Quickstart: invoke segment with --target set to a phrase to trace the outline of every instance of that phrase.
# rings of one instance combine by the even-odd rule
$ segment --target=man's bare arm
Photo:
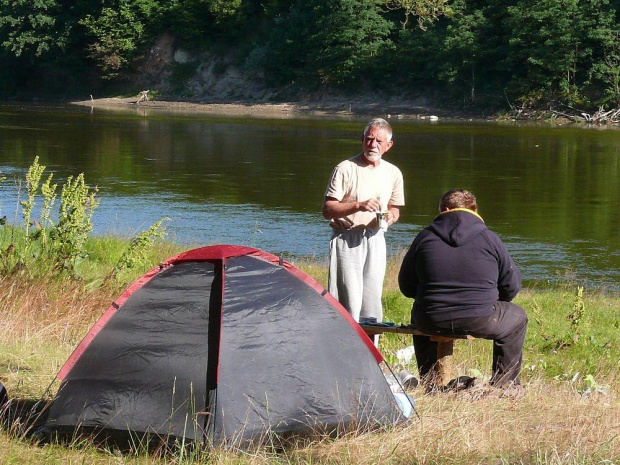
[[[358,201],[344,202],[331,197],[325,197],[322,210],[323,218],[330,220],[340,218],[353,214],[360,211],[372,212],[376,211],[380,211],[381,205],[379,199],[371,199],[359,202]]]

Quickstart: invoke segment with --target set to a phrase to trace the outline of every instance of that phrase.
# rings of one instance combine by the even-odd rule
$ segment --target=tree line
[[[0,97],[5,98],[29,90],[59,94],[91,90],[121,88],[135,74],[136,66],[162,33],[171,33],[179,47],[197,54],[205,51],[232,57],[236,66],[290,98],[307,92],[382,93],[389,95],[433,95],[435,100],[460,106],[500,107],[505,106],[536,107],[555,103],[584,108],[620,108],[620,0],[265,0],[258,2],[251,0],[0,0]]]

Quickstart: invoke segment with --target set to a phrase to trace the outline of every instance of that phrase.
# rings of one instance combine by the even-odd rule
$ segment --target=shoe
[[[461,391],[463,390],[481,386],[482,384],[482,379],[468,376],[460,376],[460,377],[450,380],[446,386],[447,390],[457,391]]]

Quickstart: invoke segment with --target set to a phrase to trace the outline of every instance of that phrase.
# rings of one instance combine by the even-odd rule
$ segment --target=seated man
[[[523,309],[510,301],[516,296],[521,286],[520,273],[499,237],[488,229],[477,212],[477,206],[475,196],[466,190],[452,190],[443,195],[440,204],[440,213],[431,224],[417,235],[404,258],[398,277],[400,290],[404,295],[415,299],[412,311],[412,324],[418,329],[428,334],[451,335],[471,335],[475,337],[493,340],[493,370],[490,385],[502,388],[518,385],[522,359],[522,349],[526,333],[528,319]],[[424,336],[413,336],[416,358],[421,378],[429,385],[433,380],[429,378],[437,361],[437,343]]]

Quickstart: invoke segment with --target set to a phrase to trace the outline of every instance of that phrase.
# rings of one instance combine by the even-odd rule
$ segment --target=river
[[[360,135],[366,121],[356,117],[256,118],[160,111],[110,110],[67,105],[29,105],[0,103],[0,170],[7,179],[0,184],[0,213],[16,224],[23,221],[18,203],[24,196],[24,175],[36,156],[60,184],[68,176],[84,173],[87,184],[98,187],[100,204],[94,215],[95,234],[134,235],[166,216],[169,239],[191,247],[220,243],[241,244],[260,248],[292,260],[301,256],[326,257],[330,230],[320,213],[324,191],[332,168],[343,159],[356,154],[360,148]],[[620,130],[493,122],[433,121],[392,118],[395,144],[385,158],[400,167],[405,178],[406,206],[402,209],[401,221],[386,233],[390,254],[402,253],[414,236],[434,218],[441,193],[453,188],[467,188],[477,196],[480,212],[489,227],[504,240],[528,284],[570,280],[594,288],[620,291],[619,210]]]

